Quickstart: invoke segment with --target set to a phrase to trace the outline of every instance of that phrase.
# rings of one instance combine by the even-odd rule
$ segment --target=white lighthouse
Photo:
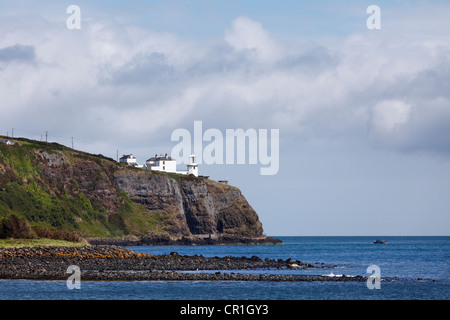
[[[196,162],[196,156],[192,154],[191,154],[189,158],[189,162],[187,165],[187,175],[192,174],[197,177],[198,177],[198,165]]]

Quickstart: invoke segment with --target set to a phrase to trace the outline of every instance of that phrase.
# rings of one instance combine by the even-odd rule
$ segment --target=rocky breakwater
[[[125,248],[110,246],[88,246],[79,248],[65,247],[45,247],[0,249],[0,279],[60,280],[65,280],[70,276],[67,272],[68,267],[74,265],[80,267],[82,280],[103,281],[126,281],[153,280],[174,281],[178,280],[187,281],[193,280],[238,281],[364,281],[365,277],[335,277],[288,274],[242,274],[229,271],[250,269],[254,270],[265,269],[314,268],[330,268],[329,266],[308,264],[290,259],[285,260],[263,259],[255,256],[251,257],[205,257],[200,255],[188,256],[182,256],[174,252],[168,255],[153,255],[137,253]],[[202,270],[218,270],[215,272],[196,272]]]

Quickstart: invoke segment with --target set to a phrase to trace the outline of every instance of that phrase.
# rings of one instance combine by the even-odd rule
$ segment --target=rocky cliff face
[[[131,168],[107,158],[75,151],[56,144],[48,144],[19,138],[14,146],[0,145],[0,218],[12,213],[25,217],[31,224],[75,231],[86,237],[146,236],[150,234],[165,235],[173,239],[195,235],[216,235],[221,234],[248,237],[262,237],[263,229],[258,217],[238,188],[195,177],[153,172],[141,169]]]
[[[256,213],[251,207],[237,188],[198,178],[179,176],[175,179],[163,174],[158,174],[146,172],[128,172],[115,174],[114,178],[119,188],[127,193],[132,201],[143,206],[150,211],[161,211],[170,216],[170,223],[165,228],[169,233],[187,236],[192,234],[197,235],[231,234],[256,237],[262,235],[263,229]]]

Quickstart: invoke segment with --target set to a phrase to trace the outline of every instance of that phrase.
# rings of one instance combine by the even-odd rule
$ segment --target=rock
[[[289,267],[294,268],[301,265],[294,263],[287,265],[285,260],[262,259],[256,256],[250,258],[227,256],[222,258],[218,257],[211,258],[200,256],[181,256],[174,252],[169,255],[154,256],[150,255],[140,255],[128,249],[114,246],[92,246],[77,248],[62,247],[54,248],[22,248],[10,249],[0,248],[0,279],[30,279],[53,280],[66,280],[68,276],[65,271],[69,265],[78,265],[82,271],[82,279],[90,280],[113,281],[168,280],[172,281],[183,280],[258,281],[339,281],[364,281],[365,277],[332,277],[285,275],[263,275],[255,274],[223,273],[219,270],[272,269]],[[186,271],[187,270],[217,270],[213,273],[181,273],[176,271]]]
[[[165,211],[170,222],[165,229],[173,236],[186,236],[200,234],[233,233],[243,236],[258,237],[263,233],[262,225],[256,213],[248,203],[237,188],[222,185],[209,180],[186,178],[182,177],[177,181],[164,174],[153,174],[145,172],[140,173],[132,172],[114,174],[114,177],[119,187],[128,194],[132,201],[142,205],[151,211]],[[185,238],[184,242],[190,242],[191,238]]]

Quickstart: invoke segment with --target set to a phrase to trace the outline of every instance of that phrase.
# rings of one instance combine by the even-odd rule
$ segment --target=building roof
[[[156,161],[162,161],[160,160],[167,161],[177,161],[166,154],[164,155],[166,156],[159,155],[161,156],[155,155],[155,157],[153,157],[147,160],[147,162]]]
[[[129,155],[123,155],[120,159],[120,160],[125,159],[135,159],[135,157],[131,154]]]

